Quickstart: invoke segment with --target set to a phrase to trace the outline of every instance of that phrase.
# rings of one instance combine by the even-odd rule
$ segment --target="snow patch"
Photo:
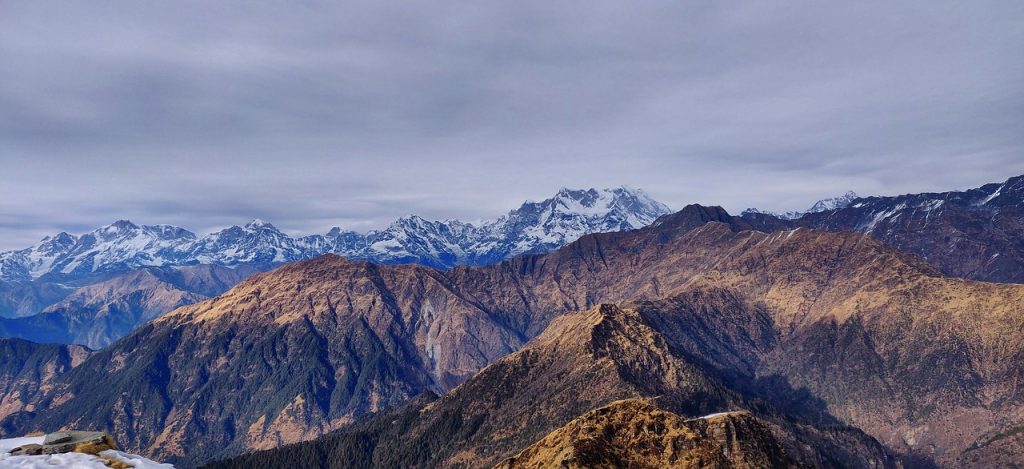
[[[20,446],[31,444],[42,444],[45,437],[27,437],[0,439],[0,468],[39,469],[65,468],[86,469],[109,469],[105,460],[99,457],[82,453],[69,453],[29,456],[25,455],[11,456],[10,451]],[[107,450],[100,453],[101,455],[127,463],[138,469],[173,469],[174,465],[158,463],[140,456],[113,450]]]
[[[1006,183],[1004,183],[994,192],[979,203],[978,205],[985,205],[995,198],[999,196],[1003,188],[1005,187]]]

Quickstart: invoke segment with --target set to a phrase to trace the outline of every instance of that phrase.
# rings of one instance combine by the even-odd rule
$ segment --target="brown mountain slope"
[[[277,467],[289,460],[300,461],[304,467],[484,467],[514,455],[585,412],[624,399],[656,396],[659,406],[681,414],[694,416],[745,408],[756,408],[773,422],[767,434],[743,434],[735,445],[752,448],[780,437],[785,447],[761,447],[777,461],[797,460],[819,467],[887,467],[892,465],[880,444],[858,430],[835,425],[812,426],[793,416],[780,412],[741,389],[732,389],[699,361],[674,347],[662,334],[649,326],[639,312],[605,304],[588,311],[564,315],[521,350],[494,363],[440,399],[399,412],[375,416],[349,429],[306,443],[240,457],[210,467]],[[726,441],[707,453],[708,445],[692,454],[705,456],[730,446]],[[708,435],[715,432],[696,423],[691,429]]]
[[[912,264],[874,254],[861,246],[867,239],[845,234],[838,239],[807,230],[770,235],[756,242],[756,249],[735,250],[729,260],[687,283],[687,289],[723,288],[764,306],[780,332],[777,347],[760,358],[759,376],[781,375],[790,379],[792,387],[805,388],[828,403],[831,414],[865,429],[897,450],[913,450],[947,463],[985,433],[1021,421],[1023,392],[1017,385],[1024,372],[1024,289],[1017,285],[981,283],[933,277]]]
[[[21,430],[78,423],[109,426],[130,449],[165,458],[183,454],[188,444],[192,460],[306,439],[343,425],[360,414],[395,404],[428,389],[444,392],[542,331],[556,316],[603,302],[643,301],[691,295],[687,309],[715,311],[728,307],[727,321],[695,315],[710,326],[677,345],[694,344],[687,352],[717,368],[734,370],[730,379],[760,383],[778,379],[805,388],[812,404],[823,398],[829,407],[816,414],[835,414],[898,447],[917,449],[946,461],[978,437],[1004,425],[998,418],[971,420],[966,431],[936,424],[962,411],[996,415],[1010,423],[1022,421],[1012,410],[1020,398],[1013,384],[1019,375],[1021,286],[984,284],[938,278],[931,267],[863,235],[804,230],[766,234],[716,222],[713,208],[689,207],[643,230],[586,237],[549,255],[524,257],[483,268],[458,268],[444,272],[413,266],[380,267],[331,257],[293,264],[252,278],[216,299],[182,308],[146,326],[53,383],[53,391],[33,404],[48,411],[16,418]],[[827,334],[832,323],[850,337],[848,351]],[[927,404],[953,397],[948,407],[917,406],[918,399]],[[881,412],[871,411],[881,398],[886,400]],[[575,408],[570,419],[592,408]],[[941,372],[922,376],[939,364]],[[118,396],[134,396],[130,406]]]
[[[82,363],[91,353],[87,348],[75,345],[61,345],[39,344],[19,339],[0,339],[0,395],[4,396],[0,402],[0,418],[25,410],[33,410],[34,404],[41,396],[49,391],[56,378]]]
[[[798,467],[794,460],[788,457],[766,424],[744,411],[720,413],[702,418],[687,420],[676,414],[664,411],[643,400],[630,399],[615,402],[587,413],[549,434],[517,455],[498,464],[497,469],[539,469],[553,467],[576,468],[615,468],[628,467],[640,469],[675,468],[777,468]]]

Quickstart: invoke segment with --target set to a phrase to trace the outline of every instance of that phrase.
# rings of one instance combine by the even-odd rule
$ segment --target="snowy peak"
[[[844,208],[848,206],[859,197],[854,191],[847,191],[844,195],[836,197],[828,198],[819,200],[805,211],[797,211],[775,212],[762,210],[755,208],[748,208],[741,213],[741,216],[763,215],[767,215],[786,220],[794,220],[802,217],[807,214],[816,213]]]
[[[128,231],[137,230],[139,227],[130,221],[131,220],[122,219],[116,221],[112,224],[101,229],[109,232],[123,232]]]
[[[123,271],[148,266],[271,264],[296,261],[330,253],[382,263],[419,263],[444,269],[460,264],[478,264],[496,262],[519,254],[544,252],[561,246],[589,233],[634,229],[645,226],[670,210],[640,190],[621,187],[612,189],[560,189],[554,197],[538,202],[527,202],[499,219],[477,225],[456,220],[434,221],[413,215],[400,218],[384,229],[363,234],[334,228],[324,235],[311,235],[293,238],[266,221],[255,219],[243,226],[233,226],[199,237],[187,230],[170,225],[137,225],[127,220],[120,220],[78,237],[65,233],[45,238],[36,246],[23,250],[0,253],[0,280],[28,280],[49,274],[72,276]]]
[[[853,201],[859,197],[854,191],[848,191],[842,196],[825,199],[820,200],[803,213],[815,213],[843,208],[844,208],[850,205]]]
[[[664,214],[669,212],[668,207],[653,199],[643,191],[623,186],[618,188],[598,190],[597,189],[577,190],[562,188],[554,198],[547,200],[559,208],[562,213],[602,217],[615,213],[623,214],[628,213],[641,213],[645,214],[658,213]]]
[[[278,231],[278,229],[273,225],[261,219],[257,218],[249,222],[243,227],[248,231],[258,231],[263,230]]]
[[[770,216],[786,220],[793,220],[799,218],[804,215],[804,212],[795,211],[779,212],[775,212],[757,209],[758,208],[747,208],[741,212],[741,216],[764,215]]]
[[[482,228],[488,235],[482,242],[493,248],[493,252],[487,252],[487,246],[482,247],[480,254],[486,258],[496,258],[498,252],[505,252],[505,257],[549,251],[591,233],[637,229],[648,225],[660,216],[671,212],[668,207],[656,201],[642,191],[623,187],[611,189],[574,190],[563,188],[553,198],[538,202],[526,202],[518,209]]]

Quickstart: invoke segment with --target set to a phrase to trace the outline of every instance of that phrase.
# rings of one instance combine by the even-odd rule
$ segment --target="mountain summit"
[[[819,200],[805,211],[789,211],[780,213],[762,210],[755,208],[749,208],[743,211],[740,215],[758,215],[756,214],[770,215],[785,220],[793,220],[798,219],[808,214],[817,213],[840,209],[847,207],[860,197],[854,191],[848,191],[841,196],[828,198]]]
[[[168,225],[137,225],[124,219],[80,236],[63,233],[43,239],[39,244],[25,249],[0,253],[0,281],[29,281],[43,277],[63,281],[126,271],[142,267],[180,266],[198,264],[233,266],[251,264],[268,266],[310,258],[329,253],[381,263],[417,263],[439,268],[448,268],[461,264],[484,264],[523,254],[548,252],[590,233],[638,229],[671,211],[641,190],[620,186],[619,188],[577,190],[562,188],[554,197],[538,202],[529,202],[499,218],[476,225],[456,220],[432,221],[416,216],[403,217],[384,229],[363,234],[334,228],[325,235],[291,237],[267,222],[256,218],[243,227],[234,226],[200,237],[184,229]]]

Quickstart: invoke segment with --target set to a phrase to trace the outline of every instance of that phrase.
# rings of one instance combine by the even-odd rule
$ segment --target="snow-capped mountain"
[[[528,202],[498,219],[475,225],[457,220],[433,221],[414,216],[400,218],[385,229],[361,233],[334,228],[324,235],[289,236],[267,222],[255,220],[244,226],[234,226],[199,237],[188,230],[168,225],[138,225],[122,220],[80,236],[63,233],[43,239],[39,244],[25,249],[0,253],[0,280],[27,281],[46,276],[55,279],[74,279],[150,266],[178,266],[198,264],[237,265],[269,265],[306,259],[328,253],[383,263],[418,263],[443,268],[464,264],[488,263],[523,254],[549,251],[590,233],[635,229],[648,225],[660,216],[669,213],[669,209],[640,190],[621,187],[612,189],[561,190],[553,197],[540,202]]]
[[[831,231],[849,231],[865,233],[905,252],[913,253],[936,267],[945,275],[991,282],[1024,283],[1024,186],[1024,176],[1014,176],[1001,183],[990,183],[973,189],[936,193],[921,193],[890,196],[872,196],[857,198],[850,203],[851,193],[832,204],[835,208],[807,214],[795,220],[778,220],[767,216],[746,214],[742,217],[752,228],[767,231],[791,230],[800,227]]]
[[[646,226],[660,216],[670,212],[668,207],[652,199],[643,191],[622,187],[608,190],[574,190],[563,188],[552,198],[539,202],[528,201],[518,209],[481,228],[483,234],[471,250],[477,257],[480,264],[518,255],[550,251],[575,240],[584,235],[595,232],[623,231]]]
[[[37,245],[23,250],[0,253],[0,280],[24,280],[37,278],[47,274],[56,273],[72,276],[77,276],[123,270],[123,266],[141,267],[174,264],[183,257],[183,248],[196,241],[196,235],[184,229],[168,225],[138,226],[126,220],[120,220],[112,224],[79,236],[62,232],[52,237],[46,237]]]
[[[853,201],[859,197],[854,191],[848,191],[844,195],[820,200],[804,211],[789,211],[781,213],[766,211],[755,208],[749,208],[743,211],[741,215],[746,215],[759,214],[770,215],[785,220],[794,220],[802,217],[807,214],[816,213],[844,208],[850,205]]]
[[[853,201],[859,197],[854,191],[848,191],[842,196],[820,200],[803,213],[816,213],[848,207]]]

